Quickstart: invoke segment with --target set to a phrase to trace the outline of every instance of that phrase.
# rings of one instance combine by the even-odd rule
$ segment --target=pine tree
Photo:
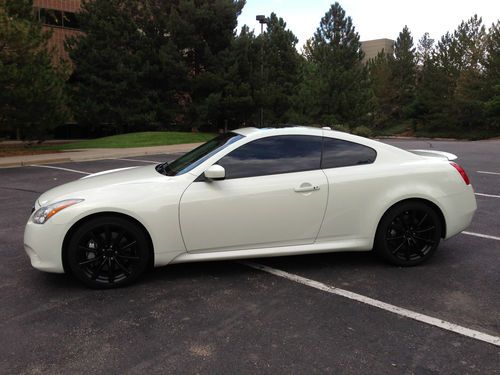
[[[177,5],[173,6],[170,22],[172,26],[172,36],[179,50],[183,53],[185,66],[188,72],[189,82],[189,89],[187,93],[190,102],[187,107],[186,120],[194,127],[208,125],[209,116],[209,104],[213,106],[213,97],[217,92],[219,96],[224,89],[225,81],[223,75],[224,70],[220,63],[226,51],[230,47],[235,36],[235,29],[237,25],[237,18],[246,2],[242,0],[201,0],[197,1],[187,0],[178,0]]]
[[[219,90],[213,90],[206,100],[207,121],[213,130],[228,127],[229,129],[253,125],[257,124],[256,106],[254,96],[254,89],[258,84],[258,73],[260,64],[257,60],[258,52],[258,48],[254,34],[245,24],[241,30],[240,34],[234,38],[230,48],[220,54],[219,61],[220,72],[218,73],[222,80]]]
[[[453,33],[447,33],[441,37],[430,58],[424,62],[417,97],[418,119],[429,129],[435,129],[457,132],[468,130],[472,133],[485,126],[484,86],[485,42],[486,34],[481,18],[474,16],[467,21],[463,21]]]
[[[162,8],[152,0],[97,0],[83,3],[79,18],[83,34],[68,41],[69,54],[74,64],[74,71],[69,83],[69,89],[72,99],[72,108],[77,121],[88,126],[91,131],[98,132],[105,132],[109,133],[147,129],[154,124],[168,125],[175,121],[181,99],[177,95],[185,87],[186,76],[181,54],[171,36],[171,30],[169,22],[169,8]]]
[[[325,85],[325,81],[321,79],[321,76],[317,65],[313,63],[304,56],[301,55],[299,69],[299,82],[296,91],[292,97],[293,107],[293,111],[291,114],[290,122],[298,124],[307,124],[309,125],[318,124],[318,119],[322,117],[322,110],[320,101],[318,99],[327,89]]]
[[[16,130],[21,137],[29,139],[46,139],[49,134],[50,129],[63,123],[67,117],[65,109],[64,83],[66,76],[64,64],[58,67],[52,66],[52,55],[47,46],[50,35],[42,30],[41,24],[34,18],[32,10],[32,1],[0,0],[0,132]]]
[[[368,113],[371,94],[367,78],[367,69],[362,65],[363,54],[359,37],[350,17],[346,17],[346,13],[339,3],[334,3],[322,19],[318,28],[311,41],[306,47],[305,54],[311,62],[317,65],[317,81],[323,81],[322,90],[318,98],[320,111],[315,121],[331,122],[342,122],[353,123],[362,119]]]
[[[368,64],[371,87],[373,92],[373,107],[374,105],[373,117],[374,125],[378,127],[382,127],[392,121],[398,108],[396,102],[398,91],[394,84],[393,71],[392,69],[394,57],[382,50],[374,59],[370,60]]]
[[[394,100],[397,110],[395,114],[397,119],[401,120],[408,117],[409,106],[414,102],[416,78],[416,49],[413,44],[413,39],[407,26],[405,26],[398,36],[394,46],[394,58],[390,60],[394,88],[396,92]]]
[[[489,128],[500,132],[500,21],[498,21],[489,28],[489,30],[486,42],[486,49],[487,57],[485,63],[485,85],[484,89],[485,97],[485,101],[484,106],[487,124],[486,124]]]
[[[453,121],[457,127],[468,130],[472,132],[483,126],[485,120],[484,113],[482,88],[484,85],[484,74],[483,69],[485,52],[486,31],[481,18],[476,15],[461,23],[453,34],[451,51],[453,80],[450,85],[453,91],[452,102],[450,113]]]
[[[418,43],[417,52],[417,60],[418,64],[422,67],[432,56],[433,49],[435,40],[431,38],[428,32],[426,32],[421,38]]]
[[[263,48],[264,70],[264,82],[261,83],[261,95],[263,102],[265,117],[264,115],[265,124],[282,124],[287,123],[294,117],[293,96],[296,92],[299,81],[300,57],[296,49],[297,39],[293,32],[286,28],[286,22],[273,12],[268,19],[267,30],[261,37],[264,44]]]

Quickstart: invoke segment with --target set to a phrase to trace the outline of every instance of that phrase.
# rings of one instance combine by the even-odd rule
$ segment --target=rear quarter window
[[[324,138],[323,143],[323,151],[322,155],[321,168],[325,169],[361,165],[370,164],[375,161],[377,154],[375,150],[369,147],[353,142],[331,138]]]

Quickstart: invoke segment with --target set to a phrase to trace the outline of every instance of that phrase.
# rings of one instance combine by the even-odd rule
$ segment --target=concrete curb
[[[185,144],[161,146],[143,147],[139,148],[103,149],[91,149],[75,150],[64,152],[51,154],[25,155],[0,158],[0,168],[9,168],[18,167],[41,164],[52,164],[72,162],[111,159],[158,154],[166,154],[171,153],[186,152],[200,145],[202,143],[195,143],[193,144]]]

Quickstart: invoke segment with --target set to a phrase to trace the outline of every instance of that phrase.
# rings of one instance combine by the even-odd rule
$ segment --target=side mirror
[[[221,166],[217,164],[215,164],[211,166],[204,172],[205,179],[206,178],[210,180],[223,180],[225,177],[225,169]]]

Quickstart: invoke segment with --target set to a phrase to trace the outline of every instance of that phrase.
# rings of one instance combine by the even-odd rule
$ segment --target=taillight
[[[466,185],[470,185],[470,181],[468,177],[466,172],[465,171],[461,166],[456,163],[452,162],[449,163],[459,172],[463,179],[466,184]]]

